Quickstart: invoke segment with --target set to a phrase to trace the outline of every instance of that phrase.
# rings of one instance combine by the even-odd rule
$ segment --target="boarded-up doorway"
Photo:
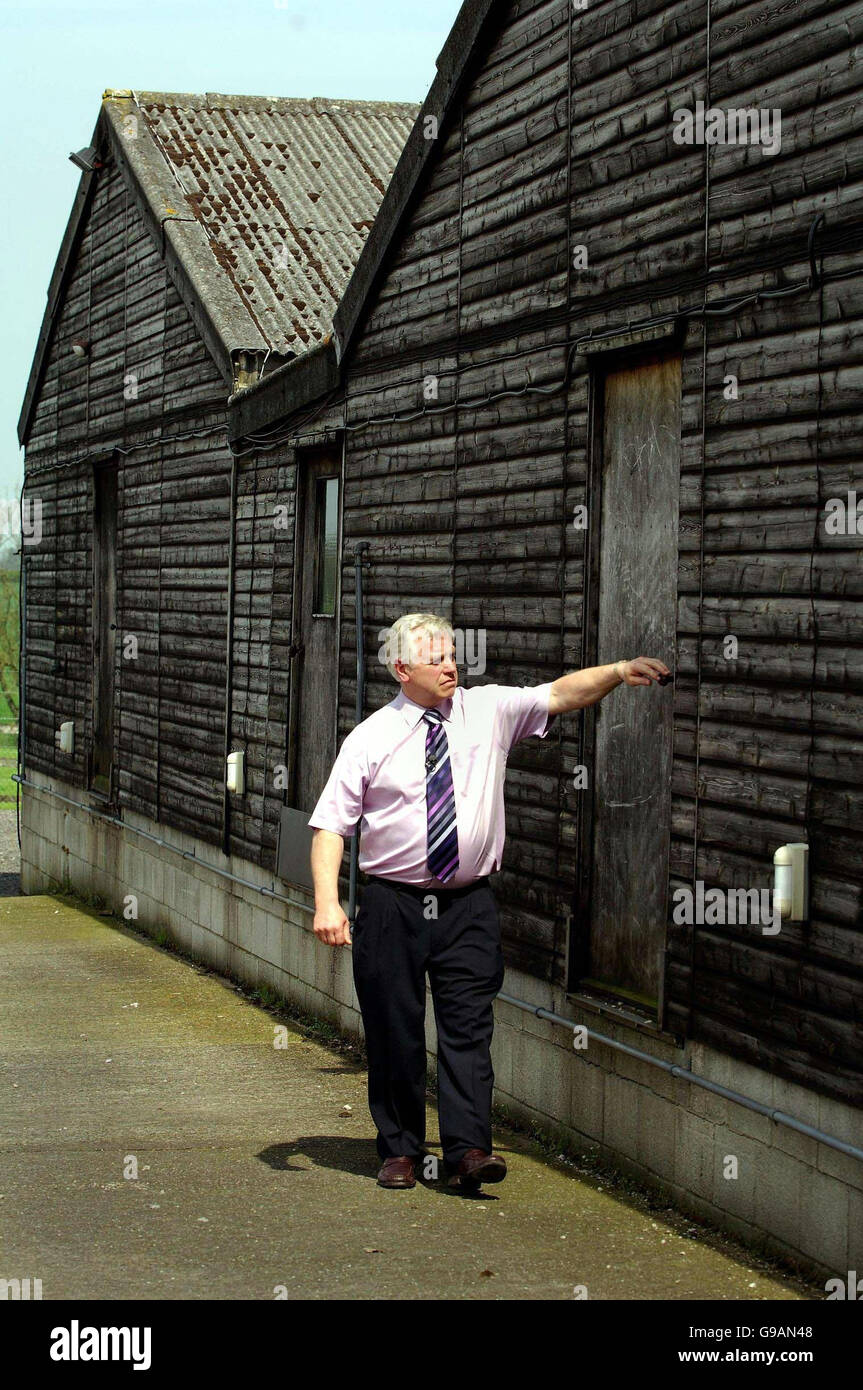
[[[592,665],[643,655],[657,657],[675,670],[680,444],[681,361],[679,353],[652,353],[602,363],[594,378],[594,419],[589,515],[599,519],[598,534],[591,528],[587,582],[588,663]],[[650,1012],[661,1011],[669,866],[673,740],[673,687],[620,687],[589,711],[585,725],[587,769],[591,791],[581,839],[581,884],[574,983],[637,1002]]]
[[[337,446],[305,450],[298,455],[297,498],[298,502],[296,566],[294,580],[293,655],[291,675],[291,718],[289,736],[290,806],[311,813],[327,780],[335,756],[338,688],[338,641],[341,553],[341,449]]]
[[[94,486],[92,602],[93,684],[93,739],[91,751],[89,786],[107,796],[111,796],[114,735],[117,588],[116,579],[117,491],[117,466],[115,460],[93,467]]]

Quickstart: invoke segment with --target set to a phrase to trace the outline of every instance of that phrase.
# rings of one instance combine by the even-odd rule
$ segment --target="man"
[[[426,1104],[425,975],[429,973],[437,1028],[440,1138],[451,1182],[471,1189],[506,1177],[506,1160],[491,1151],[493,1001],[505,979],[499,919],[487,876],[500,867],[505,831],[503,792],[507,753],[515,743],[531,735],[545,736],[554,716],[593,705],[619,685],[644,686],[671,677],[663,662],[643,657],[582,670],[536,687],[459,687],[452,628],[443,618],[423,613],[403,615],[390,629],[386,644],[388,670],[401,687],[394,700],[362,721],[345,739],[309,823],[314,829],[311,858],[316,904],[314,935],[332,947],[350,943],[349,923],[339,903],[338,878],[345,840],[361,822],[359,867],[370,878],[353,929],[353,969],[368,1051],[368,1094],[382,1164],[377,1182],[388,1188],[412,1188],[424,1145]]]

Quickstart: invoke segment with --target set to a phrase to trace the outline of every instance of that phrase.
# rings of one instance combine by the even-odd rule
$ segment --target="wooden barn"
[[[25,545],[26,631],[21,651],[27,679],[21,751],[25,770],[86,790],[115,811],[129,810],[220,840],[224,810],[223,766],[229,657],[226,592],[238,579],[230,537],[233,456],[228,444],[227,401],[234,390],[324,341],[418,108],[399,104],[107,91],[89,148],[74,156],[83,173],[53,278],[18,428],[25,455],[24,505],[33,516],[34,543]],[[58,730],[74,723],[71,747],[60,746]]]
[[[45,496],[46,538],[26,554],[28,636],[22,798],[26,888],[94,884],[117,909],[131,893],[140,917],[240,977],[268,982],[301,1007],[358,1030],[349,954],[318,946],[311,931],[306,822],[343,734],[395,693],[379,655],[381,632],[402,612],[424,609],[448,616],[464,649],[463,680],[535,685],[575,668],[642,654],[666,660],[676,677],[664,690],[624,690],[511,753],[507,780],[508,844],[498,883],[508,968],[494,1042],[497,1099],[513,1115],[614,1162],[692,1211],[773,1252],[836,1273],[863,1260],[863,682],[861,497],[863,166],[858,8],[831,0],[638,3],[626,0],[465,0],[326,337],[261,377],[258,358],[235,384],[228,418],[232,462],[217,473],[200,437],[183,441],[183,486],[165,451],[120,463],[134,550],[107,584],[91,581],[90,544],[106,525],[74,471],[29,473],[46,454],[55,464],[86,428],[87,406],[45,379],[45,423],[35,406],[25,494]],[[88,672],[85,640],[116,588],[122,638],[141,635],[137,665],[117,651],[110,694]],[[85,767],[107,702],[116,712],[116,805],[101,815]],[[773,898],[776,853],[790,844],[802,874],[783,919],[740,910]],[[189,401],[186,375],[166,403],[191,432],[206,425]],[[54,751],[53,734],[68,718],[81,744],[73,757]],[[69,332],[88,322],[82,290]]]

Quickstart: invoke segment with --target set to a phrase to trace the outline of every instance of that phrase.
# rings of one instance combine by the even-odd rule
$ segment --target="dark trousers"
[[[440,1136],[445,1161],[454,1166],[469,1148],[491,1152],[491,1105],[494,1076],[489,1052],[493,1030],[493,1001],[503,984],[504,966],[497,906],[486,878],[464,889],[418,889],[372,877],[365,889],[352,934],[353,973],[364,1024],[368,1057],[368,1093],[370,1110],[378,1131],[377,1146],[381,1159],[396,1155],[418,1156],[424,1146],[426,1105],[425,974],[429,974],[438,1036],[438,1105]]]

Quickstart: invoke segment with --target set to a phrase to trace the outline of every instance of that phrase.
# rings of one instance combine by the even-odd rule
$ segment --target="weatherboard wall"
[[[669,926],[663,1023],[838,1099],[858,1104],[863,1092],[859,983],[863,965],[860,777],[863,671],[860,538],[826,534],[825,501],[862,486],[858,445],[861,404],[859,233],[860,137],[854,133],[856,10],[834,4],[713,7],[709,73],[703,6],[606,4],[580,11],[560,1],[503,6],[493,46],[474,62],[343,366],[342,394],[279,423],[277,449],[241,443],[237,464],[229,744],[246,752],[246,793],[228,796],[228,845],[239,859],[274,865],[292,660],[293,500],[300,447],[345,426],[339,735],[355,722],[354,547],[366,540],[366,714],[393,696],[377,654],[379,632],[410,607],[445,612],[457,628],[485,633],[487,668],[471,679],[535,685],[584,662],[585,535],[571,525],[575,507],[589,500],[592,336],[682,312],[682,422],[675,652],[674,756],[670,885],[770,886],[774,847],[801,838],[811,843],[812,918],[772,939],[733,928]],[[121,588],[123,630],[139,637],[138,661],[117,660],[116,762],[118,803],[217,845],[223,837],[231,456],[223,434],[225,386],[173,288],[117,167],[101,173],[54,333],[27,452],[27,495],[44,499],[44,541],[28,555],[26,766],[85,786],[90,727],[91,484],[85,454],[118,448]],[[575,716],[512,752],[507,779],[508,850],[499,883],[508,965],[565,995],[583,803],[570,778],[582,748]],[[783,150],[675,145],[672,111],[698,103],[752,101],[783,107]],[[54,731],[70,717],[82,732],[72,759],[55,751]],[[817,211],[820,288],[808,289],[807,235]],[[79,333],[94,340],[89,359],[73,358],[68,341]],[[730,295],[742,303],[725,316],[695,312]],[[756,291],[804,286],[787,297],[742,302]],[[136,401],[122,390],[130,370],[140,377]],[[729,372],[740,380],[736,401],[722,391]]]
[[[58,310],[27,446],[25,499],[42,503],[43,540],[24,551],[27,577],[25,768],[85,784],[92,737],[92,459],[115,456],[118,475],[118,623],[124,638],[137,641],[137,657],[127,657],[118,641],[115,671],[115,801],[212,839],[221,833],[222,807],[227,576],[231,461],[225,431],[226,387],[171,282],[118,164],[101,171]],[[55,729],[71,718],[75,723],[75,752],[64,754],[55,747]],[[70,349],[75,336],[90,340],[89,356],[77,358]]]
[[[482,679],[532,685],[583,663],[585,536],[570,525],[575,506],[588,500],[593,335],[678,315],[683,370],[676,650],[663,655],[675,669],[673,794],[669,886],[771,887],[773,849],[801,838],[811,843],[811,918],[770,938],[743,926],[669,925],[664,1024],[852,1104],[863,1096],[859,994],[863,884],[859,775],[861,742],[860,539],[827,534],[824,505],[862,483],[858,447],[861,401],[858,169],[862,142],[853,132],[855,13],[834,3],[777,11],[758,5],[713,8],[708,72],[704,6],[607,4],[578,13],[565,3],[503,6],[498,40],[474,69],[401,230],[343,368],[346,429],[340,733],[355,720],[353,546],[369,541],[366,571],[366,713],[392,697],[392,686],[376,655],[380,630],[402,611],[420,607],[447,614],[457,628],[484,629],[489,657]],[[508,844],[500,884],[507,963],[563,991],[567,986],[567,921],[578,871],[580,798],[570,781],[580,753],[579,719],[570,717],[547,738],[513,750],[507,782]],[[674,109],[752,103],[762,106],[782,108],[782,149],[676,144]],[[807,236],[820,209],[815,246],[822,284],[811,288]],[[286,433],[318,428],[304,407],[303,422],[282,421]],[[702,308],[740,297],[732,312],[704,315]],[[739,379],[736,400],[725,393],[729,373]],[[575,264],[578,246],[587,247],[588,269]],[[794,291],[754,302],[757,291]]]

